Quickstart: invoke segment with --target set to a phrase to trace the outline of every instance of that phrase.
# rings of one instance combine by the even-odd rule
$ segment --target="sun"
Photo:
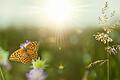
[[[44,14],[47,20],[53,23],[59,24],[63,24],[64,23],[68,20],[70,20],[68,19],[72,16],[73,10],[72,2],[71,4],[69,1],[63,0],[47,0],[47,1],[43,7],[44,9]]]

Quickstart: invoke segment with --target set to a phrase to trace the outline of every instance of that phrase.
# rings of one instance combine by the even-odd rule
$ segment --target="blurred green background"
[[[38,51],[39,55],[42,59],[47,59],[48,69],[47,67],[46,72],[48,75],[47,80],[103,80],[107,80],[107,67],[106,63],[100,66],[95,67],[87,74],[86,66],[90,63],[97,60],[102,59],[106,59],[108,53],[107,53],[104,48],[106,46],[99,42],[94,39],[93,34],[97,33],[98,31],[102,31],[102,28],[94,28],[96,27],[84,28],[84,29],[77,27],[72,27],[63,31],[64,32],[57,33],[54,31],[48,28],[42,27],[28,27],[24,26],[18,27],[18,28],[11,25],[10,27],[6,28],[0,28],[0,46],[4,49],[8,51],[9,51],[9,55],[16,50],[19,49],[19,45],[25,41],[26,40],[34,41],[35,40],[40,42],[40,46]],[[8,80],[26,80],[26,73],[29,72],[31,64],[23,64],[18,62],[14,62],[10,61],[10,63],[12,67],[10,71],[7,71],[3,66],[2,68],[7,79]],[[120,55],[118,52],[118,54],[110,56],[110,80],[119,80],[120,78]],[[119,38],[120,33],[120,29],[118,27],[118,29],[110,34],[114,41],[115,42],[119,44],[120,42],[120,36]],[[59,68],[61,64],[65,68],[61,69]]]

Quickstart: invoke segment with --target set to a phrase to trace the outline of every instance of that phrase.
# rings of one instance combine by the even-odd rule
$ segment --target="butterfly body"
[[[16,61],[21,62],[25,64],[27,63],[31,63],[33,59],[34,60],[37,59],[38,54],[37,54],[39,43],[38,45],[37,41],[32,41],[34,42],[29,42],[24,44],[26,45],[22,44],[22,47],[11,54],[9,59],[13,61]]]

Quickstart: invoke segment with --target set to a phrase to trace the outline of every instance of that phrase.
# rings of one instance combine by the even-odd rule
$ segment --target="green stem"
[[[0,66],[0,71],[2,78],[2,80],[5,80],[5,78],[2,71],[2,68]]]
[[[107,80],[111,79],[110,78],[110,55],[111,54],[107,53],[107,60],[108,58],[107,65]],[[109,43],[107,43],[107,46],[109,46]]]
[[[110,73],[110,63],[109,59],[110,61],[109,56],[109,52],[107,55],[108,60],[107,63],[107,80],[109,80],[109,79],[110,75],[109,77]]]

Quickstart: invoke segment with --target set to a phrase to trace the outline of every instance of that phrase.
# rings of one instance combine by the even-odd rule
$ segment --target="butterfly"
[[[34,60],[37,59],[38,55],[38,53],[37,53],[39,45],[37,41],[31,41],[33,42],[29,41],[24,42],[26,43],[20,45],[20,49],[17,50],[10,55],[9,60],[14,61],[21,62],[25,64],[27,63],[31,63],[33,59]]]

